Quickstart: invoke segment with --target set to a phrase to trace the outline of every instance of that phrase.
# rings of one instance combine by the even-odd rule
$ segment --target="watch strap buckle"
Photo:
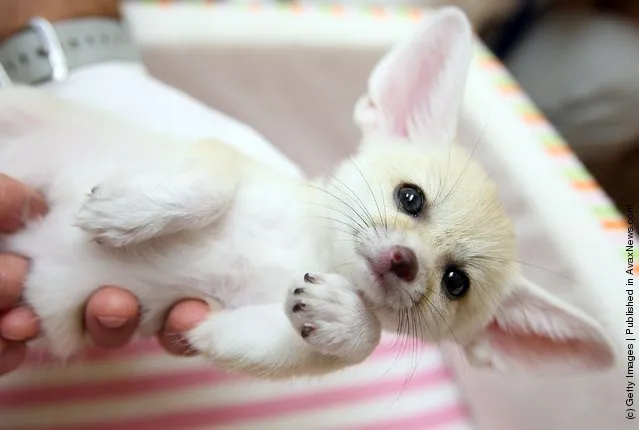
[[[47,57],[51,71],[51,81],[61,81],[67,78],[69,74],[69,67],[66,54],[56,31],[51,23],[46,19],[39,17],[35,17],[29,21],[28,27],[34,31],[42,43],[43,54]]]

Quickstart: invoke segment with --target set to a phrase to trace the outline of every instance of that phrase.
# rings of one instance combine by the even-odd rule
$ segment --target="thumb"
[[[46,203],[43,197],[38,193],[24,184],[6,175],[0,173],[0,233],[10,233],[22,228],[27,220],[32,219],[45,214],[47,209]]]

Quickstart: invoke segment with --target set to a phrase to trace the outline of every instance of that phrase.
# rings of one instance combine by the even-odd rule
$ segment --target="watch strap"
[[[34,85],[46,82],[62,80],[71,71],[87,65],[114,60],[139,61],[139,53],[124,22],[115,19],[92,17],[59,21],[52,23],[41,18],[34,18],[25,29],[5,40],[0,46],[0,85],[3,80],[16,84]]]

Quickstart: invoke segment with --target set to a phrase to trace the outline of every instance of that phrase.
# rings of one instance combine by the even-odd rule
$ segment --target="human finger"
[[[85,309],[85,325],[95,345],[104,348],[115,348],[123,346],[130,341],[138,325],[139,315],[139,303],[136,297],[124,288],[113,286],[104,286],[94,293],[89,300]]]
[[[165,322],[163,329],[159,335],[160,344],[169,352],[176,355],[190,356],[197,354],[188,343],[187,344],[182,334],[192,329],[204,320],[210,311],[210,307],[203,301],[190,299],[177,303],[170,311]]]
[[[23,227],[26,220],[46,214],[47,206],[45,200],[40,194],[26,185],[4,174],[0,173],[0,233],[11,233]]]

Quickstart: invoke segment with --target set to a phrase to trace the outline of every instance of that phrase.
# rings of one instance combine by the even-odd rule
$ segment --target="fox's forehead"
[[[482,170],[467,151],[455,143],[429,146],[423,146],[403,141],[397,141],[386,144],[373,144],[364,146],[358,157],[377,171],[393,177],[404,177],[427,178],[431,175],[450,174],[446,176],[451,177],[459,173],[464,169],[470,167],[474,170],[480,169],[483,177],[485,175]]]
[[[472,157],[469,152],[454,144],[427,149],[411,143],[395,142],[391,144],[375,144],[364,148],[354,161],[360,168],[377,195],[377,186],[388,209],[386,215],[396,223],[396,210],[392,195],[400,184],[415,184],[423,190],[426,203],[423,219],[409,224],[413,230],[422,235],[444,252],[454,253],[458,256],[481,254],[512,258],[515,245],[513,226],[500,201],[497,188],[485,171]],[[354,188],[362,181],[360,171],[349,177]],[[372,199],[372,194],[365,191],[365,184],[360,184],[362,199]],[[379,200],[368,204],[382,204]]]
[[[438,200],[450,203],[456,200],[470,200],[469,203],[480,203],[480,201],[498,200],[497,191],[495,186],[481,166],[472,158],[472,154],[455,144],[445,145],[431,149],[426,149],[414,144],[397,142],[396,144],[378,145],[372,145],[364,149],[356,158],[361,167],[378,182],[382,183],[387,188],[392,188],[402,183],[408,183],[420,186],[431,200]]]

